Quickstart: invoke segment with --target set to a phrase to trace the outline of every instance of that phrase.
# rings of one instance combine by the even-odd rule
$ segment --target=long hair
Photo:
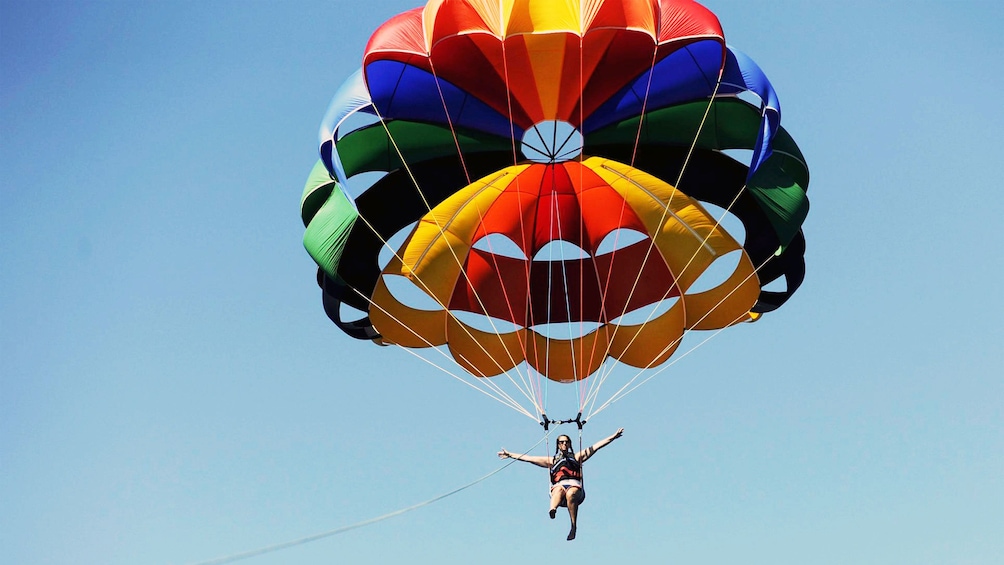
[[[574,459],[574,450],[572,446],[572,441],[570,437],[566,435],[562,434],[556,438],[556,442],[555,455],[554,453],[555,461],[561,455],[569,455]],[[558,442],[564,438],[567,442],[567,448],[563,453]]]

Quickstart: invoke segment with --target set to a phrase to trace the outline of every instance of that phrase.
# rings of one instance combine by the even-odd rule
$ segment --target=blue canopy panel
[[[760,129],[754,148],[747,178],[747,183],[770,156],[772,152],[773,140],[780,125],[780,104],[775,90],[763,71],[752,59],[728,45],[725,68],[719,93],[724,95],[739,94],[749,91],[759,97],[762,117]]]
[[[512,125],[509,119],[465,91],[423,69],[397,61],[379,60],[365,66],[366,81],[373,104],[383,119],[400,119],[445,125],[451,124],[455,127],[462,127],[497,135],[509,140],[515,131],[516,139],[521,139],[523,132],[522,128]]]
[[[646,112],[684,102],[710,97],[714,91],[720,74],[723,53],[721,42],[714,40],[701,40],[674,51],[656,63],[654,67],[626,86],[585,119],[582,129],[584,135],[620,121],[640,115],[644,108]]]
[[[335,147],[335,143],[339,137],[339,131],[341,127],[350,116],[360,111],[368,113],[373,113],[370,97],[362,76],[362,70],[359,69],[347,78],[345,82],[339,87],[332,99],[321,124],[319,133],[320,149],[320,156],[331,177],[339,182],[341,186],[346,186],[346,177]]]

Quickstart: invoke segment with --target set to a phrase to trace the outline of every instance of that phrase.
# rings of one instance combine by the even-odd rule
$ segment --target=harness
[[[582,471],[580,463],[576,460],[573,453],[569,452],[558,454],[555,455],[554,462],[550,468],[550,477],[552,486],[562,480],[569,479],[583,480]]]

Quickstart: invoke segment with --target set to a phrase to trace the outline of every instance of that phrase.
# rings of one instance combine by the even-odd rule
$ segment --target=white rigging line
[[[502,54],[503,69],[506,88],[506,98],[513,162],[513,166],[517,166],[519,161],[515,136],[515,122],[513,116],[512,92],[509,87],[508,56],[507,57],[505,30],[500,28],[498,32]],[[526,354],[527,344],[521,337],[520,342],[523,352],[527,378],[530,383],[530,390],[537,400],[535,404],[538,409],[538,419],[545,413],[546,405],[544,386],[539,373],[531,370]],[[528,248],[525,238],[526,231],[523,214],[519,214],[522,249]],[[527,257],[526,267],[527,293],[527,301],[529,301],[530,293],[530,277],[531,257]],[[522,190],[519,190],[520,176],[513,181],[517,183],[516,197],[518,210],[522,210]],[[500,25],[504,25],[505,17],[503,3],[499,2],[498,20]],[[534,338],[528,331],[525,336],[528,340]],[[524,310],[528,308],[528,304],[523,304]]]
[[[398,155],[404,168],[423,201],[439,232],[440,237],[446,239],[446,230],[455,217],[450,219],[445,227],[439,222],[439,218],[434,214],[417,180],[414,176],[404,157],[379,111],[374,107],[376,113],[387,134],[388,138]],[[451,255],[459,267],[459,270],[472,290],[476,299],[483,310],[487,311],[477,291],[467,274],[460,259],[451,245],[447,245]],[[512,380],[511,375],[502,366],[484,347],[467,328],[466,324],[457,319],[459,325],[473,342],[477,344],[484,354],[494,362],[501,373],[505,373]],[[456,318],[446,305],[439,300],[421,277],[410,277],[411,280],[419,281],[427,295],[434,299],[440,307],[446,311],[448,316]],[[404,260],[373,227],[364,216],[360,215],[363,220],[377,236],[385,246],[391,250],[395,258],[404,265]],[[470,201],[483,191],[489,188],[504,175],[500,175],[493,180],[471,197]],[[500,335],[492,319],[488,316],[496,335]],[[518,365],[510,355],[510,360],[514,367]],[[509,350],[502,345],[509,355]]]
[[[663,205],[663,213],[658,223],[660,232],[649,238],[650,242],[643,259],[640,264],[644,265],[648,260],[655,246],[656,239],[661,233],[661,228],[666,220],[667,215],[671,213],[670,209],[678,187],[695,148],[714,102],[721,83],[722,75],[720,71],[706,108],[683,163],[677,181],[673,186],[669,199]],[[646,112],[654,70],[657,61],[659,45],[657,41],[654,47],[645,94],[643,98],[630,166],[633,167],[645,118]],[[618,317],[623,317],[627,311],[644,270],[640,267],[624,305],[624,309]],[[617,365],[611,365],[609,369],[599,376],[595,384],[590,386],[595,395],[599,395],[599,390]],[[613,334],[608,342],[604,357],[608,357],[618,328],[614,328]],[[657,197],[646,189],[644,190],[657,202],[662,203],[662,199]],[[674,281],[679,279],[674,273]],[[627,178],[632,184],[639,185]],[[647,320],[641,326],[647,324],[649,320]],[[680,220],[674,213],[675,219]],[[687,228],[691,228],[681,221]],[[636,334],[641,332],[641,327]],[[695,234],[698,238],[700,234]]]
[[[579,98],[578,109],[579,113],[578,126],[580,133],[578,160],[579,187],[582,187],[584,173],[583,169],[585,138],[581,133],[583,129],[584,113],[583,101],[585,92],[584,72],[585,74],[584,62],[585,36],[588,32],[583,28],[579,35],[578,66]],[[587,387],[583,382],[584,378],[576,380],[576,397],[578,413],[582,414]],[[585,20],[584,4],[580,2],[579,7],[579,23],[581,27]],[[589,363],[592,363],[596,350],[598,340],[594,339],[590,351]],[[584,233],[584,218],[581,212],[581,200],[579,204],[580,208],[579,220],[580,226],[580,233]],[[580,297],[580,335],[582,332],[582,311],[583,305]],[[584,341],[580,341],[580,350],[584,356]],[[583,276],[583,267],[580,267],[580,281]],[[598,326],[594,331],[598,333],[600,328]],[[581,426],[580,428],[580,449],[581,447]],[[603,309],[601,300],[601,314]]]
[[[419,194],[428,211],[432,211],[429,203],[404,157],[389,128],[386,121],[380,113],[375,105],[373,108],[374,112],[384,129],[388,139],[394,148],[405,170]],[[468,329],[466,324],[457,319],[458,324],[473,342],[480,348],[483,353],[495,363],[501,374],[505,374],[508,379],[515,386],[521,390],[524,389],[515,380],[509,372],[509,370],[505,370],[501,365],[485,348],[480,342]],[[463,268],[463,264],[460,260],[452,246],[447,245],[454,259],[460,267],[460,271],[473,291],[475,297],[484,311],[487,311],[476,289],[470,280],[466,272]],[[434,299],[447,313],[447,315],[456,319],[455,315],[431,292],[427,284],[419,277],[413,277],[412,280],[416,280],[424,287],[425,293]],[[393,249],[388,243],[363,215],[359,215],[375,235],[380,239],[383,244],[391,250],[395,258],[404,263],[403,259],[398,255],[397,250]],[[429,214],[440,232],[440,236],[445,238],[445,228],[440,223],[438,217],[434,214]],[[509,350],[504,343],[502,345],[510,359],[514,368],[518,367],[518,363],[513,359]],[[527,389],[530,388],[522,374],[517,370],[517,374],[523,382]],[[487,317],[491,324],[497,335],[500,335],[491,317]],[[531,398],[531,402],[534,406],[536,410],[540,411],[543,409]],[[403,323],[402,326],[415,333]],[[456,139],[455,132],[453,137]],[[482,190],[487,189],[485,186]]]
[[[640,138],[643,126],[654,73],[654,68],[657,62],[659,47],[659,43],[657,40],[653,47],[652,59],[651,59],[646,86],[645,94],[642,101],[642,105],[632,153],[630,166],[633,168],[638,147],[640,143]],[[625,302],[624,308],[619,317],[621,317],[625,314],[633,295],[634,289],[641,277],[642,269],[639,270],[631,290]],[[603,359],[609,358],[610,349],[613,344],[613,339],[616,334],[616,327],[611,335],[608,336],[607,345],[603,354]],[[595,385],[597,394],[605,379],[601,377],[595,383],[590,383],[590,392]],[[616,247],[611,255],[611,267],[616,256]],[[641,264],[643,265],[648,259],[648,252]],[[654,246],[654,238],[652,238],[652,246]],[[648,251],[651,252],[651,245]],[[662,223],[660,220],[660,227]]]
[[[292,540],[271,545],[252,550],[194,563],[191,565],[220,565],[250,558],[308,543],[374,524],[432,504],[462,491],[486,480],[516,462],[519,459],[513,458],[493,471],[471,482],[425,501],[369,519],[352,524],[313,534]],[[547,435],[520,455],[526,455],[547,439]]]
[[[458,154],[469,182],[470,180],[465,161],[462,152],[460,149],[459,141],[449,113],[449,110],[442,92],[432,59],[430,53],[429,55],[430,69],[433,75],[444,111],[450,128],[451,134],[453,137],[458,150]],[[511,136],[511,145],[513,149],[514,161],[516,157],[515,149],[516,151],[515,138],[513,126],[512,111],[510,95],[510,90],[508,87],[508,79],[507,64],[506,65],[506,86],[507,100],[509,104],[509,108],[510,114],[509,118],[512,135]],[[461,270],[477,301],[483,312],[487,313],[487,309],[484,304],[480,296],[465,270],[463,269],[461,263]],[[531,378],[529,368],[528,366],[525,377],[518,369],[517,372],[529,392],[533,395],[533,388],[532,381],[528,382]],[[526,359],[527,344],[523,339],[522,335],[517,331],[517,338],[521,347],[524,359]],[[542,399],[538,406],[535,406],[541,414],[545,412],[546,400],[545,395],[541,395]],[[515,361],[508,348],[503,342],[503,346],[514,368],[520,366]],[[486,316],[493,329],[497,335],[501,334],[491,316]],[[511,312],[512,306],[508,298],[508,294],[505,292],[505,300]],[[502,44],[504,64],[508,62],[505,61],[505,41],[503,37]],[[451,245],[450,249],[458,263],[460,263]],[[500,286],[505,287],[504,282],[499,274]],[[478,209],[479,216],[483,221],[483,216],[481,216],[480,206]],[[482,345],[481,349],[490,357],[491,357]],[[415,181],[416,188],[421,192],[421,189]],[[533,337],[527,334],[527,339],[531,339]],[[537,130],[538,137],[540,137],[540,132]],[[522,226],[522,215],[520,218]],[[440,227],[441,233],[442,231],[442,227]],[[497,361],[495,365],[499,365]],[[508,371],[506,371],[507,377],[508,375]],[[538,387],[539,385],[539,378],[538,380]],[[519,198],[518,194],[516,198]],[[497,261],[495,266],[497,267]],[[498,270],[496,267],[496,273]],[[472,339],[474,339],[472,335]],[[510,380],[512,380],[510,376]],[[438,226],[438,219],[437,224]]]
[[[725,209],[721,215],[716,218],[716,222],[704,237],[701,243],[703,247],[707,248],[707,242],[711,236],[721,225],[721,223],[746,189],[745,183],[739,190]],[[749,275],[744,280],[731,291],[700,319],[699,321],[704,319],[719,306],[743,284],[749,279]],[[656,357],[660,356],[681,341],[685,335],[693,330],[689,329],[685,329],[684,333],[678,338],[664,348]],[[699,252],[698,248],[688,261],[681,272],[680,276],[687,272]],[[747,314],[744,313],[731,323],[716,331],[711,337],[717,336],[724,329],[734,324]],[[600,376],[599,382],[604,383],[614,369],[612,368]],[[655,314],[656,310],[654,308],[648,315],[645,320],[641,325],[643,327],[650,321]],[[693,233],[697,235],[692,228],[673,214],[676,219]],[[637,332],[631,339],[626,347],[630,347],[641,332]],[[757,274],[770,258],[755,269],[753,274]],[[671,287],[664,295],[661,300],[665,300],[669,295],[673,287]],[[682,358],[689,354],[694,349],[692,349],[679,357]],[[685,297],[681,290],[680,300],[684,300]],[[663,372],[665,368],[656,371],[655,375]],[[677,362],[675,360],[665,367],[667,368]],[[642,382],[647,382],[652,377],[648,377]],[[642,370],[650,368],[652,364],[650,364]],[[630,380],[635,380],[641,372]],[[701,345],[710,339],[709,336],[708,340],[702,341]],[[616,392],[611,399],[618,394]]]
[[[470,332],[464,323],[457,319],[459,324],[464,330],[474,343],[478,345],[483,353],[493,361],[501,372],[504,373],[509,380],[531,403],[539,414],[546,413],[547,397],[547,386],[549,379],[545,377],[542,381],[540,375],[532,375],[528,365],[525,376],[518,368],[519,364],[515,362],[508,347],[502,341],[502,346],[506,353],[509,357],[517,374],[522,382],[522,386],[509,374],[509,370],[503,370],[501,365]],[[667,215],[671,215],[679,222],[692,232],[697,238],[701,236],[697,233],[671,210],[671,204],[678,186],[683,177],[684,173],[698,141],[711,109],[714,103],[716,95],[721,83],[721,73],[719,76],[699,126],[692,142],[680,171],[679,176],[668,201],[663,207],[663,215],[659,223],[660,227],[666,219]],[[584,408],[586,404],[591,402],[591,408],[594,407],[599,397],[600,388],[613,371],[614,365],[605,371],[602,370],[609,356],[609,352],[613,339],[607,341],[608,342],[603,361],[598,369],[599,374],[597,379],[591,379],[588,389],[583,395],[584,384],[578,383],[578,403],[580,411]],[[483,380],[500,396],[497,397],[472,384],[466,380],[462,378],[426,359],[422,356],[412,351],[408,348],[401,346],[412,354],[449,375],[508,406],[509,406],[526,415],[531,416],[528,412],[506,393],[488,378]],[[412,173],[399,147],[391,134],[390,130],[385,120],[374,105],[374,111],[385,130],[388,138],[398,155],[404,168],[411,179],[427,209],[431,212],[431,207],[416,179]],[[434,77],[437,88],[450,130],[465,174],[470,182],[469,175],[460,146],[460,142],[452,122],[452,119],[432,63],[430,52],[429,56],[430,68]],[[646,87],[646,92],[643,100],[641,113],[632,156],[632,165],[633,163],[635,154],[640,143],[640,138],[645,116],[645,108],[648,102],[652,77],[652,71],[657,60],[658,48],[658,43],[653,52],[653,60],[650,67],[648,83]],[[488,312],[478,292],[463,267],[463,265],[452,246],[448,246],[463,275],[472,291],[475,298],[484,312]],[[564,262],[564,254],[562,251],[562,262],[561,266],[562,272],[563,282],[565,289],[565,305],[567,317],[571,320],[570,307],[570,299],[568,295],[568,285],[569,283]],[[552,212],[550,220],[552,224],[550,227],[553,232],[554,229],[554,223],[557,219],[558,225],[558,239],[561,240],[560,210],[558,210],[557,200],[552,193],[551,197],[552,203]],[[514,162],[516,158],[516,142],[513,128],[514,124],[512,117],[512,106],[511,93],[507,91],[507,101],[509,106],[510,120],[510,126],[512,133],[511,138]],[[642,271],[640,268],[624,306],[625,311],[620,313],[622,317],[625,314],[642,275]],[[556,127],[552,133],[552,148],[546,152],[553,160],[556,156],[550,154],[559,152],[561,148],[557,148],[557,131]],[[551,338],[546,338],[545,343],[545,375],[549,371]],[[551,306],[553,269],[549,268],[548,277],[548,292],[547,307],[549,313]],[[591,416],[604,409],[615,399],[623,398],[623,395],[617,396],[625,389],[623,387],[598,409],[590,412]],[[438,218],[433,214],[431,216],[440,232],[440,237],[446,237],[445,234],[450,222],[445,226],[441,225]],[[575,354],[574,347],[570,347],[570,351],[573,376],[576,374],[576,366],[577,362]],[[501,41],[506,74],[505,79],[508,86],[508,72],[507,61],[505,57],[505,42],[503,37]],[[580,98],[584,90],[581,73],[581,49],[584,37],[580,36]],[[427,294],[434,298],[438,304],[439,300],[432,294],[425,283],[421,278],[415,277],[414,280],[417,280],[425,289]],[[523,338],[523,334],[517,333],[518,339],[523,350],[525,360],[526,354],[527,345]],[[455,359],[438,348],[434,347],[442,355],[459,366],[464,369]],[[496,334],[501,335],[491,316],[485,316],[488,320]],[[655,238],[650,238],[650,243],[646,255],[646,261],[655,245]],[[396,322],[410,331],[428,344],[427,340],[423,338],[406,325],[395,319]],[[546,148],[547,144],[543,139],[541,132],[534,125],[534,132]],[[648,323],[655,314],[654,308],[649,314],[647,319],[641,325],[642,329]],[[684,273],[697,255],[696,251],[684,268]],[[711,232],[703,238],[702,246],[707,247],[707,241],[711,234]],[[373,230],[373,231],[389,249],[390,247],[380,234]],[[444,305],[440,303],[449,316],[455,317],[453,313]],[[724,216],[724,214],[717,220],[712,232],[720,225],[721,220]],[[666,347],[660,355],[676,344],[680,338],[673,343]],[[641,375],[640,371],[625,387],[636,380]],[[505,298],[507,304],[511,311],[512,307],[507,294]],[[395,250],[391,248],[393,255],[403,262]],[[533,337],[528,333],[534,331],[528,329],[526,336],[529,340]],[[629,342],[628,347],[637,337],[638,333],[636,333]],[[553,247],[549,258],[549,262],[553,262]],[[564,147],[571,135],[562,142],[561,146]],[[726,210],[727,213],[736,200],[734,198],[732,202]],[[621,176],[636,185],[637,183],[621,174]],[[500,276],[500,282],[504,292],[505,285]],[[481,190],[487,190],[493,183],[490,183]],[[733,289],[726,297],[730,296],[737,289]],[[661,198],[649,195],[661,202]],[[638,385],[639,386],[651,378],[651,376]],[[724,329],[724,328],[718,330],[712,337]],[[479,216],[481,216],[481,211],[479,206],[478,209]],[[385,309],[384,311],[387,315],[393,318]],[[568,321],[569,329],[571,329],[571,321]],[[520,218],[521,226],[523,221],[522,214]],[[669,296],[669,291],[668,291],[663,299]],[[522,364],[529,365],[528,360]],[[491,251],[491,245],[489,241],[489,251]],[[580,104],[580,113],[581,115],[582,109]],[[663,369],[654,374],[661,373]],[[710,315],[710,310],[705,316]],[[684,335],[689,331],[685,330]],[[533,382],[537,383],[536,387]],[[716,307],[721,304],[721,301]]]
[[[398,344],[393,344],[400,348],[474,389],[529,417],[534,418],[531,414],[497,384],[487,377],[474,381],[484,383],[486,387],[491,389],[499,396],[494,396],[467,380],[440,366],[409,348]],[[444,352],[439,347],[432,344],[426,339],[395,317],[389,312],[357,290],[353,288],[355,292],[394,321],[399,324],[425,343],[427,347],[436,351],[446,359],[455,364],[463,370],[463,366],[452,356]],[[533,400],[526,391],[516,386],[518,390],[533,404]]]
[[[446,358],[459,365],[455,359],[430,343],[425,337],[420,335],[413,329],[396,318],[384,308],[377,304],[368,296],[357,289],[350,287],[355,292],[367,301],[371,306],[375,306],[386,315],[431,347],[435,349]],[[363,215],[358,216],[386,247],[391,250],[394,256],[403,263],[402,259],[398,254]],[[414,277],[425,289],[427,294],[432,298],[446,311],[448,315],[453,316],[449,309],[439,301],[420,277]],[[470,333],[465,324],[460,323],[461,327],[489,358],[494,359],[477,339]],[[496,361],[496,366],[499,370],[500,374],[504,374],[521,392],[525,392],[506,370]],[[487,386],[498,386],[489,379],[485,379]],[[526,397],[536,406],[536,404],[530,396]]]
[[[706,343],[726,329],[730,327],[746,316],[745,311],[730,323],[720,328],[696,346],[680,356],[674,356],[674,360],[659,369],[626,392],[622,392],[628,387],[646,371],[652,367],[652,363],[642,369],[615,393],[598,409],[590,413],[590,418],[614,403],[664,371],[681,359],[685,357],[699,347]],[[737,291],[753,276],[770,261],[772,257],[768,257],[728,293],[723,297],[697,321],[695,325],[701,322]],[[685,330],[681,336],[663,348],[656,358],[675,347],[691,330]]]
[[[440,366],[416,352],[411,348],[401,346],[397,346],[401,349],[452,377],[464,384],[485,395],[525,415],[529,418],[535,421],[539,419],[524,408],[506,392],[492,382],[495,392],[506,399],[506,402],[480,388],[463,378]],[[490,381],[485,382],[490,384]]]

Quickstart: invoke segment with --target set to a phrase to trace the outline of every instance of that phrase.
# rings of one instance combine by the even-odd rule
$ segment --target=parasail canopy
[[[765,73],[748,57],[727,44],[718,17],[696,2],[677,0],[437,0],[389,19],[372,34],[359,70],[337,90],[320,129],[320,157],[300,199],[306,249],[317,263],[325,310],[338,327],[355,338],[439,352],[500,400],[529,414],[543,414],[546,382],[577,382],[579,411],[599,396],[585,381],[604,381],[612,364],[647,370],[667,362],[690,330],[716,330],[754,319],[785,304],[804,277],[804,239],[800,228],[807,214],[808,169],[800,150],[782,124],[779,100]],[[517,386],[513,395],[491,383],[500,374]],[[530,409],[521,409],[520,393],[530,402]]]

